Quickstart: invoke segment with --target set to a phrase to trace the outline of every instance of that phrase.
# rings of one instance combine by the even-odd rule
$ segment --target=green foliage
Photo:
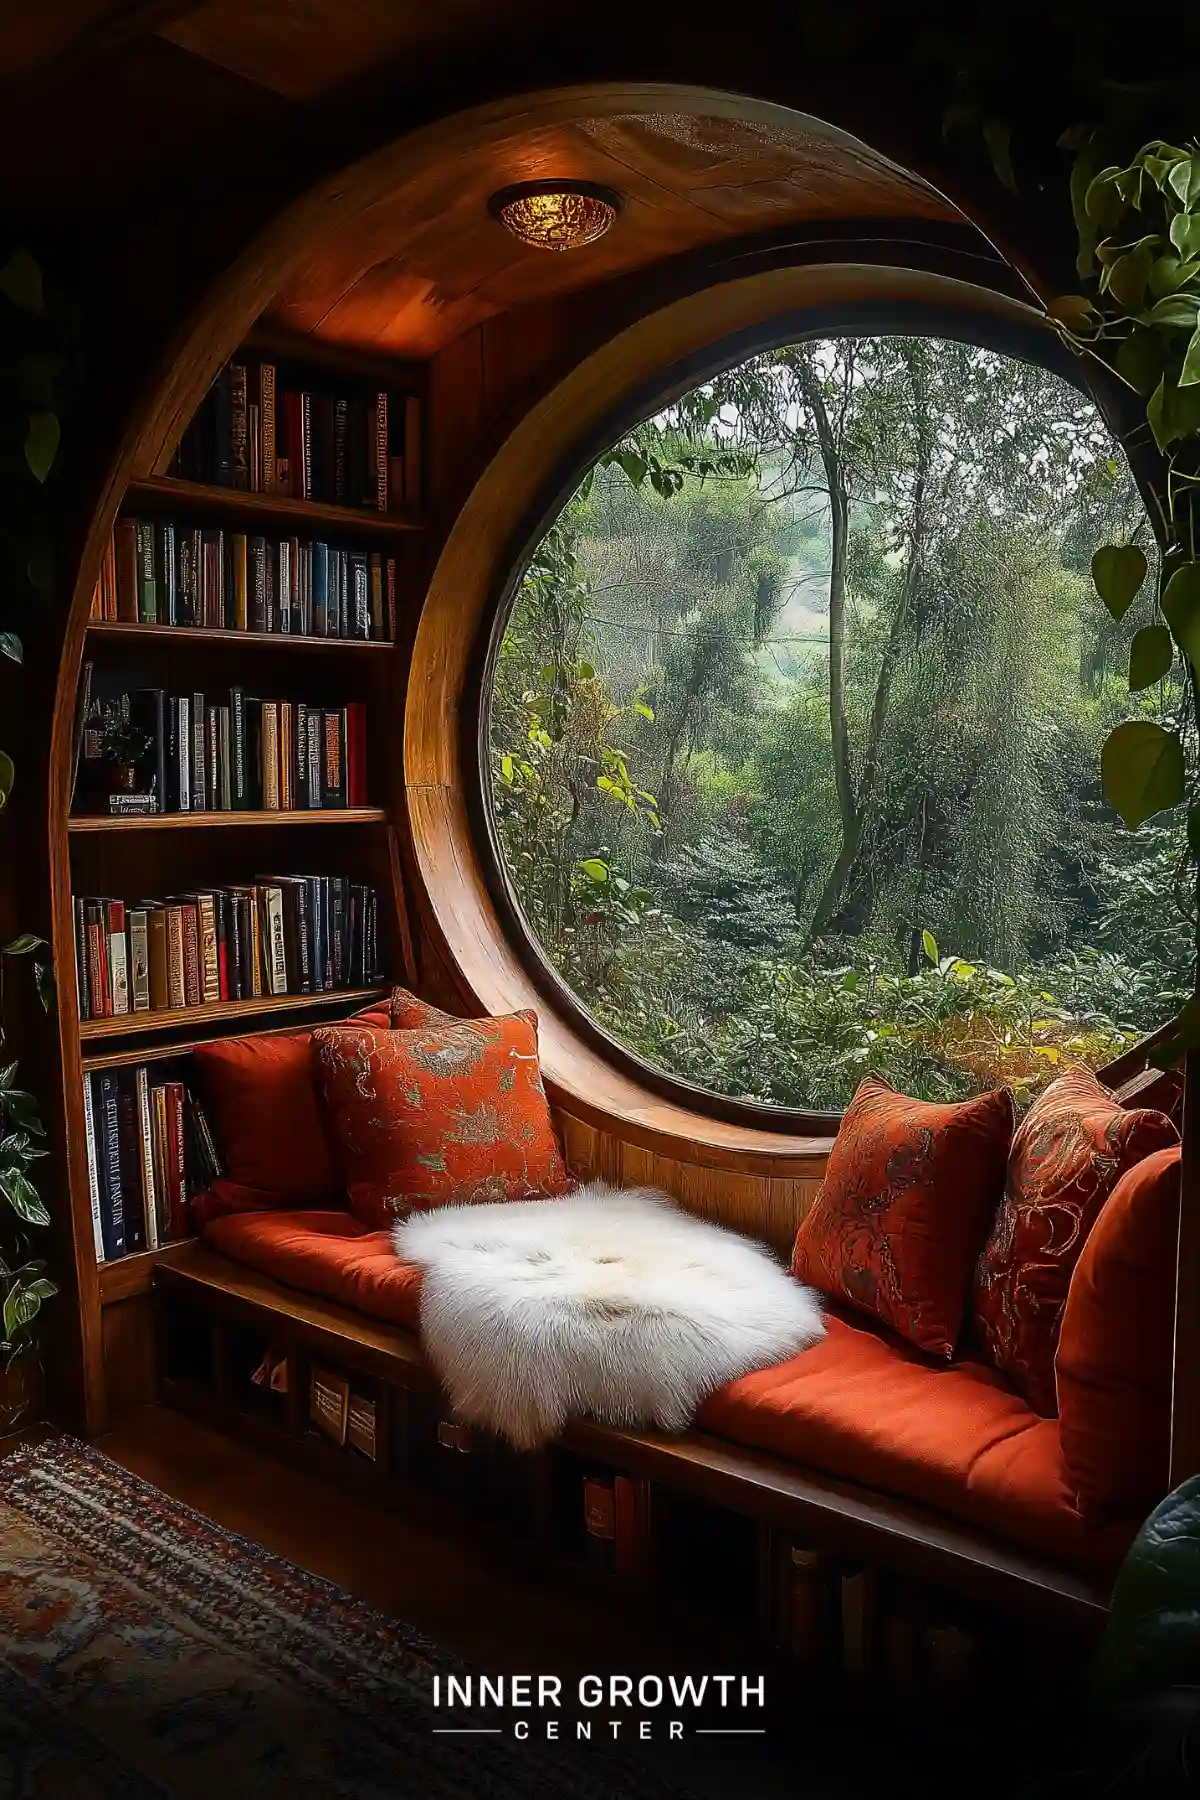
[[[489,719],[494,817],[512,890],[545,954],[612,1035],[657,1065],[715,1091],[791,1108],[841,1110],[866,1069],[879,1069],[912,1093],[951,1098],[1006,1080],[1026,1097],[1072,1061],[1099,1065],[1160,1019],[1189,985],[1191,906],[1177,888],[1167,825],[1122,834],[1097,780],[1098,746],[1118,722],[1160,747],[1182,688],[1168,627],[1150,611],[1158,561],[1136,542],[1146,520],[1119,452],[1087,399],[1045,370],[959,343],[882,338],[817,340],[753,358],[678,401],[597,463],[530,562],[499,650]],[[830,603],[835,477],[846,504],[843,626],[835,648]],[[1122,800],[1129,814],[1174,804],[1169,747]],[[835,663],[840,669],[841,768],[833,751]],[[1123,679],[1127,665],[1146,683],[1132,718]]]
[[[32,605],[40,606],[50,598],[53,535],[43,489],[56,463],[61,439],[58,393],[65,362],[62,323],[48,312],[40,266],[28,250],[19,246],[0,265],[0,330],[4,354],[0,358],[0,609],[4,613],[0,652],[10,662],[23,662],[22,624]],[[34,1095],[17,1086],[15,1061],[0,1070],[0,1351],[9,1361],[34,1347],[33,1327],[44,1302],[56,1292],[43,1260],[32,1255],[29,1232],[47,1227],[51,1219],[37,1188],[35,1165],[45,1154],[44,1129]],[[24,932],[0,947],[0,958],[30,959],[41,1004],[48,1010],[55,999],[52,966],[44,939]],[[11,753],[0,749],[0,810],[7,804],[17,774]],[[3,963],[0,959],[0,1046],[3,1041]]]
[[[1097,1683],[1108,1700],[1126,1701],[1179,1685],[1195,1685],[1200,1663],[1200,1476],[1189,1479],[1162,1502],[1144,1523],[1118,1575],[1096,1669]]]

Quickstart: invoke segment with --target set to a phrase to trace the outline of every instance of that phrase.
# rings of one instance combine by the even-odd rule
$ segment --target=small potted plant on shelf
[[[134,793],[138,787],[139,765],[151,748],[151,740],[148,734],[120,711],[107,716],[101,732],[100,759],[103,767],[106,790],[109,794]]]

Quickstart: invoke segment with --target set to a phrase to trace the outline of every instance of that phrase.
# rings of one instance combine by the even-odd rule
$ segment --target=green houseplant
[[[1153,621],[1136,632],[1130,645],[1129,684],[1133,693],[1148,694],[1175,670],[1178,703],[1126,721],[1111,731],[1102,751],[1104,796],[1129,827],[1186,804],[1187,850],[1195,866],[1200,859],[1200,144],[1150,140],[1127,164],[1101,163],[1096,132],[1074,132],[1062,140],[1077,151],[1070,187],[1079,239],[1077,266],[1085,291],[1055,299],[1047,313],[1065,339],[1079,354],[1098,359],[1145,403],[1145,423],[1131,436],[1151,439],[1159,461],[1148,495],[1156,511],[1160,553]],[[1114,619],[1120,620],[1143,590],[1151,565],[1140,543],[1107,544],[1095,553],[1091,569],[1097,593]],[[1200,999],[1191,999],[1158,1056],[1167,1061],[1200,1042]]]
[[[49,511],[41,491],[56,459],[61,432],[55,395],[65,367],[60,322],[48,315],[39,264],[27,249],[17,247],[0,266],[0,566],[4,575],[0,593],[0,656],[18,666],[23,660],[22,624],[49,595],[53,576]],[[0,1433],[16,1429],[35,1413],[40,1402],[41,1364],[35,1325],[43,1305],[56,1291],[43,1259],[35,1253],[33,1234],[50,1226],[50,1216],[36,1183],[36,1164],[46,1155],[44,1126],[35,1096],[18,1082],[18,1062],[5,1058],[5,970],[11,961],[30,963],[43,1008],[50,1010],[54,994],[52,965],[46,940],[27,931],[0,945]],[[0,826],[17,775],[11,751],[0,747]]]

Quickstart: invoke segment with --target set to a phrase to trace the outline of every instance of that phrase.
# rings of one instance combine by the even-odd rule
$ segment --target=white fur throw
[[[554,1437],[571,1417],[587,1415],[619,1427],[651,1423],[670,1431],[685,1429],[702,1401],[726,1381],[794,1354],[821,1339],[824,1330],[815,1297],[788,1274],[765,1247],[677,1210],[666,1196],[647,1189],[618,1190],[597,1181],[553,1200],[446,1207],[410,1216],[393,1230],[397,1253],[424,1270],[420,1323],[424,1345],[460,1421],[486,1427],[526,1450]]]

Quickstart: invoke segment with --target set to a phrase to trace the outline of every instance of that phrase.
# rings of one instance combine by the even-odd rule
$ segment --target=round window
[[[684,393],[601,455],[541,536],[518,578],[493,651],[486,703],[486,790],[506,891],[530,941],[578,1009],[625,1055],[711,1095],[811,1113],[839,1112],[869,1069],[916,1096],[954,1098],[1006,1081],[1027,1096],[1073,1061],[1099,1066],[1165,1017],[1190,987],[1190,921],[1172,900],[1177,832],[1161,818],[1130,834],[1103,803],[1099,749],[1112,724],[1132,711],[1156,716],[1179,701],[1169,682],[1130,698],[1126,677],[1131,638],[1150,617],[1152,582],[1119,624],[1100,605],[1088,576],[1093,549],[1116,538],[1154,539],[1123,455],[1084,393],[1042,365],[944,337],[879,335],[804,339],[757,354]]]

